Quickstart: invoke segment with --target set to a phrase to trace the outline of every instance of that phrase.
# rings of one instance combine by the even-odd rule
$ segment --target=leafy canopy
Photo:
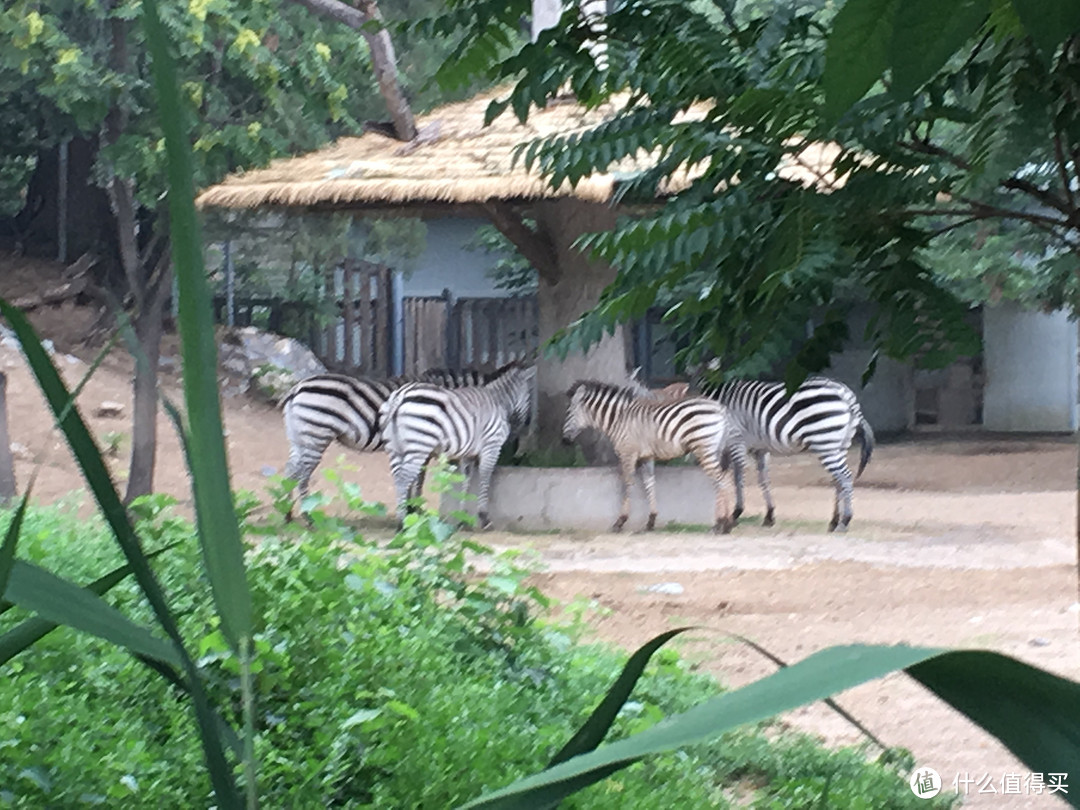
[[[440,74],[448,82],[482,74],[513,85],[489,110],[489,118],[511,109],[520,118],[568,91],[587,106],[623,97],[622,112],[589,132],[527,145],[520,157],[556,184],[615,169],[624,158],[651,155],[646,169],[623,175],[618,200],[634,207],[613,232],[586,236],[580,244],[619,270],[597,307],[560,334],[561,348],[592,343],[615,324],[637,317],[658,304],[687,347],[680,359],[691,363],[718,356],[730,373],[759,369],[761,358],[792,357],[791,376],[822,368],[848,335],[844,316],[855,301],[870,300],[876,309],[864,336],[878,352],[936,367],[977,348],[977,336],[963,321],[965,305],[942,282],[936,238],[989,219],[1023,231],[1037,272],[1076,275],[1076,158],[1080,151],[1080,123],[1076,119],[1080,58],[1073,16],[1065,0],[1029,4],[1051,8],[1058,23],[1051,37],[1022,0],[918,2],[850,0],[838,11],[826,1],[742,3],[640,0],[618,3],[603,20],[583,15],[572,3],[557,25],[505,58],[497,48],[530,5],[519,0],[487,0],[479,3],[454,2],[445,16],[466,32],[461,48]],[[657,188],[693,166],[692,183],[657,202]],[[598,40],[606,45],[601,60],[592,57]],[[1069,290],[1074,285],[1048,283],[1046,289]]]
[[[308,151],[339,135],[360,133],[364,119],[386,117],[364,39],[356,31],[317,16],[297,4],[275,0],[164,0],[160,5],[163,22],[173,43],[183,103],[188,104],[197,188],[217,181],[229,171],[264,164],[274,157]],[[98,179],[113,174],[135,182],[140,202],[151,209],[164,191],[164,142],[152,101],[148,57],[137,0],[95,3],[87,0],[59,0],[45,4],[28,0],[13,0],[0,11],[0,191],[0,199],[18,203],[39,151],[72,136],[97,139],[110,112],[126,117],[122,138],[102,151]],[[453,43],[412,38],[404,42],[401,55],[404,83],[420,104],[430,104],[442,97],[438,90],[419,91]],[[430,0],[403,0],[386,4],[389,18],[404,13],[421,14],[432,7]]]

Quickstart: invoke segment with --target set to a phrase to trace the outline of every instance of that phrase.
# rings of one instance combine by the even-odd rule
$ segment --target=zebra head
[[[484,386],[488,390],[495,391],[506,408],[508,419],[514,432],[529,423],[532,411],[532,388],[536,373],[535,366],[511,366],[499,370],[496,377]]]
[[[570,400],[563,428],[563,441],[573,442],[583,430],[591,428],[604,429],[609,421],[635,398],[635,389],[600,382],[578,380],[567,393]]]
[[[579,381],[567,392],[569,399],[569,403],[563,426],[562,435],[563,441],[567,443],[573,442],[582,431],[592,426],[592,421],[585,405],[585,399],[587,391],[583,382]]]

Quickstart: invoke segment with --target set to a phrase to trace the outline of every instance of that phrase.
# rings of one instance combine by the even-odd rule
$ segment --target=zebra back
[[[790,396],[784,383],[768,381],[731,380],[714,390],[713,396],[730,409],[750,447],[758,447],[783,454],[797,452],[810,447],[849,446],[855,429],[866,423],[854,392],[843,383],[823,376],[808,377]]]
[[[311,475],[319,463],[327,447],[336,440],[361,451],[371,451],[381,449],[383,442],[379,411],[393,391],[418,380],[429,380],[445,389],[482,384],[491,381],[499,372],[488,374],[473,370],[454,372],[441,369],[431,369],[420,375],[407,375],[384,379],[327,373],[311,376],[294,385],[280,402],[284,412],[284,425],[290,448],[285,475],[298,481],[298,492],[305,493]]]
[[[655,392],[640,393],[637,388],[594,381],[579,381],[569,390],[570,402],[564,427],[564,437],[572,439],[584,428],[594,428],[606,434],[617,447],[623,445],[645,452],[659,450],[661,444],[684,448],[704,437],[715,437],[718,431],[724,431],[729,422],[726,409],[714,400],[698,397],[657,396]]]
[[[392,453],[404,452],[411,447],[432,442],[452,455],[467,448],[475,451],[497,432],[499,423],[506,422],[509,432],[528,421],[531,408],[531,387],[536,368],[515,366],[500,370],[496,377],[483,385],[450,389],[423,382],[408,383],[392,392],[380,409],[383,439]]]

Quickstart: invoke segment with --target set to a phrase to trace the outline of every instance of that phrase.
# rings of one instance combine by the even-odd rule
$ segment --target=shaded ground
[[[1076,445],[1068,438],[971,435],[921,437],[880,446],[856,489],[854,522],[847,536],[823,533],[831,508],[831,489],[813,457],[775,460],[773,470],[779,525],[769,531],[756,525],[762,502],[756,489],[749,490],[748,520],[727,538],[692,532],[641,534],[487,535],[486,542],[535,550],[546,569],[535,578],[549,594],[568,601],[581,596],[597,605],[590,619],[600,637],[631,647],[672,626],[692,624],[708,627],[681,647],[690,658],[732,687],[772,673],[774,666],[747,647],[725,640],[722,633],[742,633],[790,662],[832,644],[858,642],[984,647],[1002,651],[1068,677],[1080,680],[1080,646],[1077,642],[1076,519]],[[921,765],[938,769],[949,791],[955,776],[971,777],[967,806],[1007,809],[1065,806],[1051,796],[978,794],[988,775],[1000,792],[1002,776],[1028,772],[985,733],[903,676],[893,676],[843,694],[838,701],[888,744],[910,747]],[[26,448],[16,465],[19,484],[24,487],[37,457],[44,463],[34,489],[39,501],[53,501],[82,485],[61,438],[55,434],[40,395],[16,352],[0,348],[0,370],[7,372],[11,439]],[[287,452],[279,411],[245,399],[226,399],[225,416],[234,487],[263,491],[267,474],[282,469]],[[103,445],[119,445],[113,473],[122,478],[130,448],[130,362],[121,356],[108,359],[80,396],[80,407]],[[45,310],[34,319],[57,346],[60,365],[72,385],[84,372],[94,353],[80,343],[93,314],[74,307]],[[359,484],[368,499],[390,502],[392,488],[384,455],[348,453],[342,477]],[[157,486],[187,502],[187,477],[172,429],[162,417]],[[784,721],[834,742],[857,742],[856,732],[827,708],[812,707],[789,714]],[[92,416],[102,400],[121,401],[127,410],[120,420]],[[179,403],[181,395],[168,358],[164,390]],[[659,583],[678,583],[683,592],[669,596],[642,589]],[[1079,773],[1070,775],[1071,792],[1080,791]],[[335,447],[327,456],[331,464],[342,453]]]

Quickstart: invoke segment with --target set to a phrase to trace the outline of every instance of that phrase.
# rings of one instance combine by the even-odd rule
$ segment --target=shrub
[[[602,646],[577,644],[576,630],[543,619],[544,600],[514,561],[466,538],[429,513],[410,517],[405,532],[382,544],[362,537],[349,525],[315,510],[313,532],[284,526],[277,517],[252,525],[250,499],[240,497],[241,520],[250,528],[249,579],[260,623],[256,633],[257,740],[261,800],[266,807],[450,807],[541,768],[584,719],[622,666],[623,655]],[[62,627],[9,663],[0,690],[0,799],[12,806],[211,806],[199,742],[185,698],[131,656],[105,643]],[[684,807],[726,806],[733,787],[751,788],[759,807],[798,807],[827,790],[826,807],[927,807],[907,790],[896,766],[869,764],[856,752],[830,752],[803,738],[782,737],[774,743],[754,728],[727,735],[714,743],[644,761],[564,802],[570,808],[624,808],[665,806]],[[212,699],[237,723],[240,711],[239,666],[217,626],[192,526],[171,513],[168,499],[156,496],[136,503],[140,536],[149,549],[179,540],[181,545],[155,560],[156,570],[207,676]],[[76,579],[117,563],[114,545],[100,521],[84,521],[69,507],[31,510],[25,528],[24,555]],[[715,681],[688,671],[675,651],[660,652],[618,718],[611,736],[626,736],[717,692]],[[117,587],[109,599],[146,625],[151,616],[132,583]],[[14,609],[0,618],[0,630],[20,618]]]

